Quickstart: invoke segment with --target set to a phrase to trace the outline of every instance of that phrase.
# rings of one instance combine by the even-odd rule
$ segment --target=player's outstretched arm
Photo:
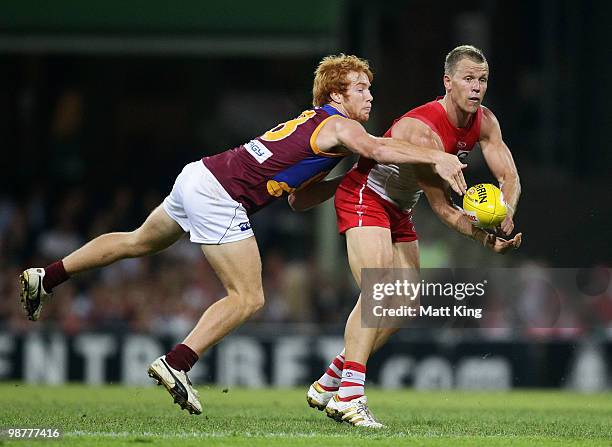
[[[514,224],[513,219],[520,195],[521,191],[521,187],[518,172],[511,153],[509,149],[503,140],[500,125],[494,114],[487,108],[483,106],[483,115],[481,127],[480,143],[485,160],[489,168],[498,181],[507,206],[507,216],[500,226],[502,231],[507,235],[511,234],[514,228]]]
[[[339,176],[334,178],[325,180],[314,184],[298,191],[296,191],[288,196],[288,202],[291,208],[295,211],[305,211],[326,201],[334,195],[337,188],[344,176]]]
[[[458,158],[454,155],[446,153],[442,142],[439,136],[433,132],[429,126],[419,120],[405,116],[394,124],[391,131],[391,136],[395,139],[426,147],[430,147],[447,156]],[[434,172],[444,180],[450,186],[456,191],[451,180],[450,182],[447,176],[434,165]],[[461,177],[463,183],[462,188],[464,192],[467,187],[462,175]]]
[[[444,184],[439,177],[430,168],[418,166],[416,168],[419,183],[425,194],[432,209],[440,219],[448,226],[458,232],[479,242],[488,248],[497,253],[503,254],[509,250],[519,248],[522,241],[522,234],[519,233],[509,240],[506,240],[489,233],[484,230],[473,225],[462,210],[454,205]]]
[[[356,121],[348,119],[334,119],[327,123],[317,137],[317,144],[321,150],[325,151],[340,145],[360,155],[374,160],[380,163],[407,164],[432,164],[440,176],[446,180],[457,193],[461,195],[465,193],[467,186],[461,170],[467,166],[460,162],[457,157],[431,148],[416,145],[412,143],[391,138],[379,138],[368,134],[363,126]]]

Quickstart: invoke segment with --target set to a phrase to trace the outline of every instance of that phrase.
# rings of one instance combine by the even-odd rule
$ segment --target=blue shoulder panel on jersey
[[[328,114],[333,115],[339,115],[343,117],[347,118],[347,117],[332,106],[328,104],[325,105],[320,108],[328,113]]]
[[[307,158],[277,174],[272,178],[278,182],[285,182],[289,187],[297,189],[306,182],[322,174],[327,174],[340,162],[341,158],[337,157],[331,158],[314,155]]]

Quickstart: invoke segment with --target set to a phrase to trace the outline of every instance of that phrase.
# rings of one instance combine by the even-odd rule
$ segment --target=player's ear
[[[443,80],[444,86],[446,90],[450,90],[451,86],[451,80],[450,75],[445,73],[443,76]]]
[[[343,95],[341,93],[337,92],[331,92],[330,95],[330,97],[333,102],[338,104],[342,102]]]

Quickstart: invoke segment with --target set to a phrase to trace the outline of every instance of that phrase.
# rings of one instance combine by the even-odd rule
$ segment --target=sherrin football
[[[463,199],[463,209],[470,220],[476,226],[484,228],[492,228],[496,227],[505,219],[507,211],[502,192],[494,185],[486,183],[482,183],[473,186],[468,189]]]

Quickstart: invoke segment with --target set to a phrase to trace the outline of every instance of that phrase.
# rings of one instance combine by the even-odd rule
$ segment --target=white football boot
[[[20,294],[20,300],[27,316],[30,320],[35,321],[39,319],[43,304],[52,294],[45,291],[42,284],[43,279],[45,275],[45,270],[42,268],[31,268],[24,271],[20,276],[21,287]]]
[[[190,414],[201,414],[202,408],[199,398],[199,393],[193,387],[185,371],[176,370],[166,363],[166,356],[164,355],[156,359],[150,366],[148,370],[148,375],[156,381],[158,385],[163,385],[171,395],[176,403],[183,409],[187,409]]]
[[[315,408],[321,411],[325,409],[327,405],[337,391],[327,391],[322,388],[316,380],[310,387],[307,393],[306,399],[310,407]]]
[[[346,402],[340,401],[336,394],[329,402],[325,409],[326,412],[329,417],[339,422],[346,422],[354,426],[374,428],[384,428],[385,426],[377,421],[375,419],[367,405],[367,397],[363,396]]]

